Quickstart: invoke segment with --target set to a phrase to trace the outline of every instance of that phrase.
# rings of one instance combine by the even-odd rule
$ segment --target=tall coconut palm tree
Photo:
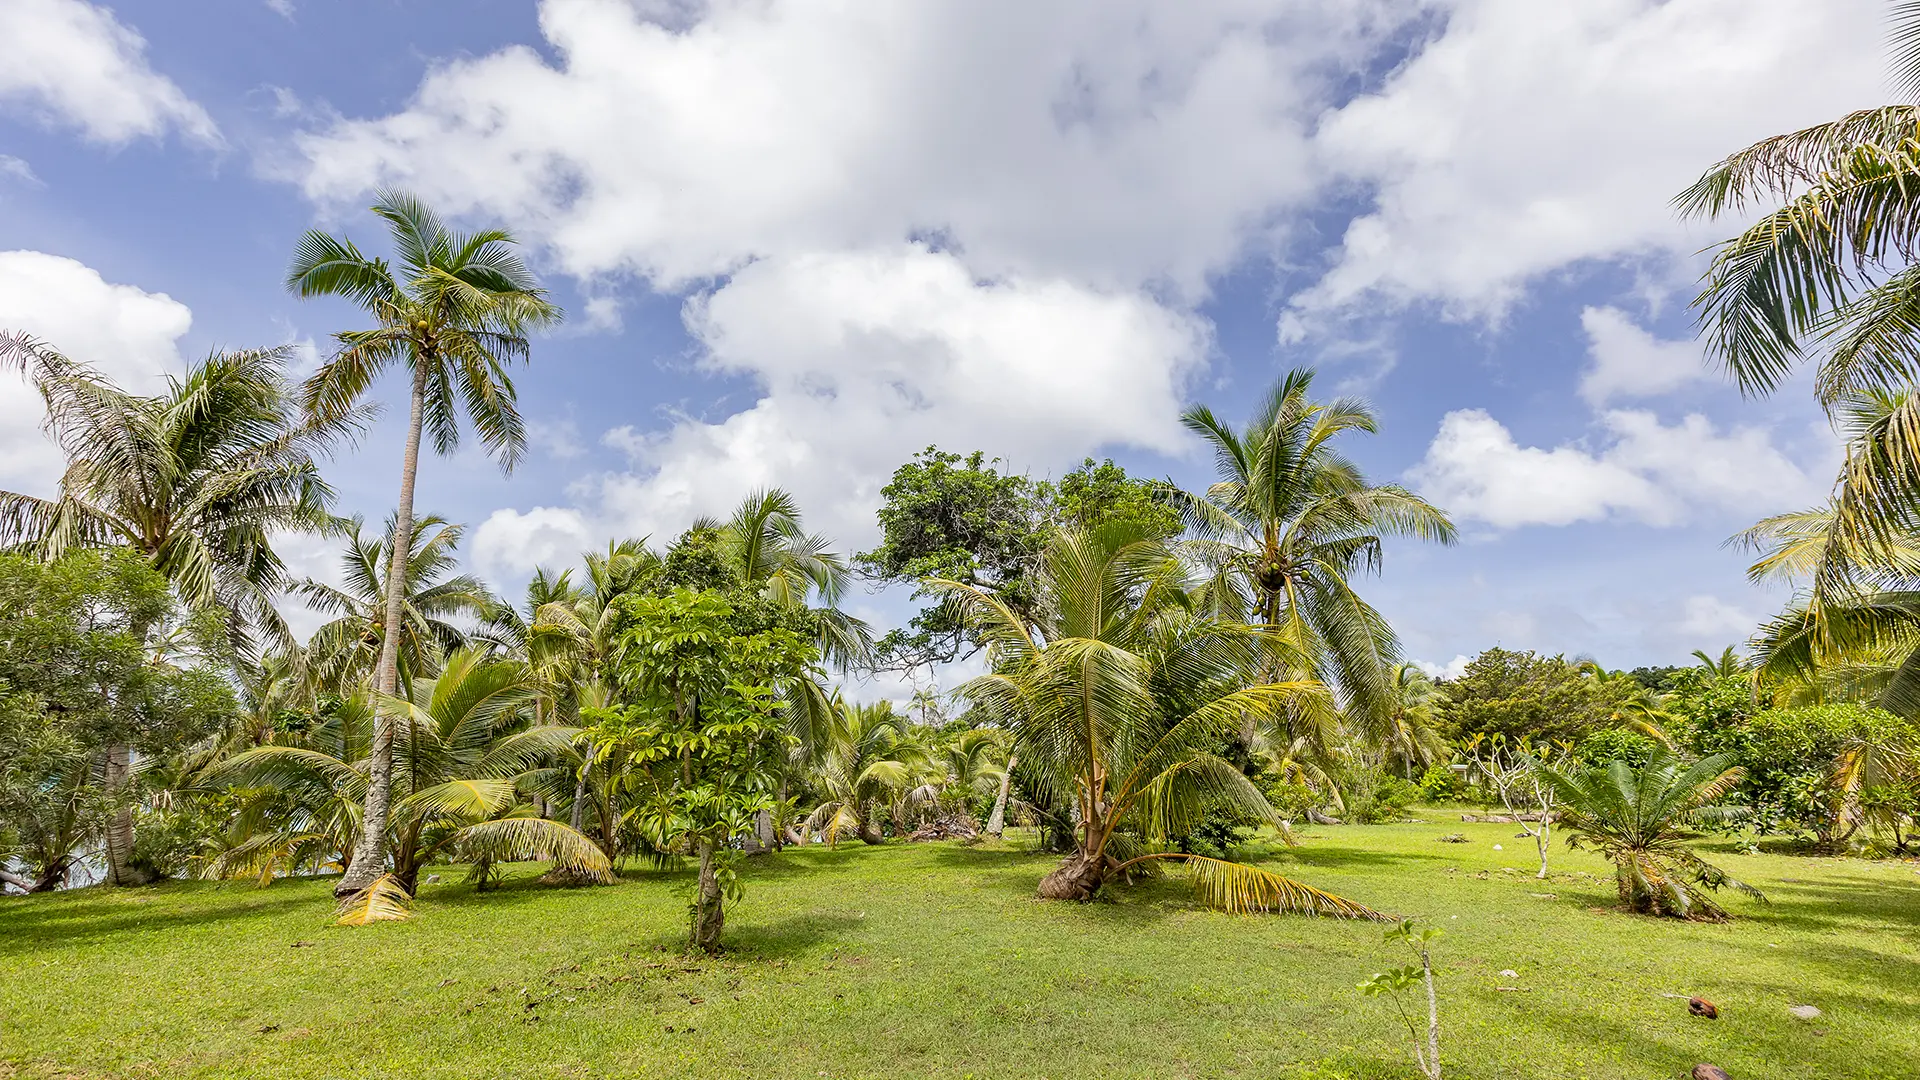
[[[991,671],[960,689],[982,718],[1012,733],[1020,756],[1076,815],[1076,850],[1038,886],[1043,899],[1088,899],[1114,876],[1155,860],[1183,860],[1203,898],[1228,910],[1291,910],[1372,918],[1376,912],[1262,869],[1169,851],[1168,839],[1188,832],[1208,804],[1227,804],[1249,816],[1280,824],[1272,807],[1239,769],[1213,751],[1251,715],[1265,725],[1286,725],[1289,713],[1326,726],[1336,722],[1329,690],[1315,679],[1244,685],[1244,676],[1270,657],[1292,666],[1308,663],[1270,630],[1193,613],[1183,561],[1140,522],[1117,521],[1090,531],[1061,530],[1049,540],[1036,581],[1038,615],[1029,619],[988,590],[956,581],[931,580],[988,644]]]
[[[1203,405],[1188,409],[1182,422],[1213,449],[1217,479],[1202,495],[1165,487],[1162,493],[1180,512],[1190,537],[1184,545],[1212,574],[1204,587],[1205,607],[1218,618],[1256,623],[1286,635],[1307,665],[1299,672],[1266,671],[1268,682],[1300,674],[1332,686],[1361,729],[1386,730],[1394,707],[1388,676],[1400,659],[1398,642],[1385,618],[1361,598],[1351,581],[1357,573],[1380,569],[1385,536],[1403,535],[1445,545],[1455,542],[1455,529],[1445,513],[1399,485],[1370,485],[1357,466],[1340,453],[1335,443],[1343,434],[1376,432],[1376,420],[1364,403],[1351,398],[1316,403],[1309,396],[1315,373],[1298,368],[1274,385],[1245,429],[1238,432]]]
[[[45,427],[68,459],[54,499],[0,491],[0,544],[25,544],[50,560],[73,546],[128,546],[167,579],[185,604],[226,611],[232,640],[243,646],[257,628],[284,642],[288,636],[271,600],[289,579],[271,544],[273,532],[327,528],[331,492],[319,475],[313,455],[358,420],[345,410],[320,425],[301,424],[284,376],[285,349],[214,353],[152,397],[127,392],[91,368],[30,337],[0,334],[0,366],[22,370],[47,405]],[[133,809],[123,801],[110,822],[106,843],[109,883],[138,884],[146,876],[127,864],[133,841]],[[132,778],[130,748],[116,743],[108,748],[104,785],[116,800]],[[150,627],[137,627],[143,642]]]
[[[1424,671],[1414,664],[1400,662],[1388,669],[1386,682],[1390,705],[1384,724],[1377,729],[1357,731],[1364,744],[1378,754],[1381,766],[1390,767],[1397,762],[1410,780],[1416,771],[1438,762],[1446,752],[1446,741],[1439,731],[1439,709],[1449,700]]]
[[[1709,921],[1723,920],[1727,914],[1702,891],[1730,887],[1764,900],[1764,895],[1697,856],[1687,845],[1693,826],[1726,822],[1739,816],[1741,809],[1712,805],[1742,779],[1744,770],[1729,766],[1729,756],[1716,754],[1689,765],[1664,749],[1655,751],[1639,769],[1623,761],[1572,773],[1542,764],[1537,766],[1560,800],[1559,822],[1570,832],[1569,846],[1592,848],[1614,862],[1621,907],[1633,912]]]
[[[371,210],[387,223],[397,266],[363,253],[347,239],[311,230],[301,239],[287,277],[287,287],[301,297],[339,296],[359,305],[375,320],[374,328],[337,332],[338,351],[305,384],[308,414],[323,419],[345,415],[358,406],[377,377],[397,365],[410,375],[409,412],[396,514],[396,535],[412,536],[414,492],[422,434],[431,435],[436,452],[449,455],[459,444],[462,412],[501,467],[509,471],[524,451],[525,435],[507,366],[528,358],[528,331],[557,323],[561,316],[517,254],[512,236],[500,229],[461,234],[450,231],[424,202],[404,192],[384,191]],[[377,721],[367,789],[365,847],[336,889],[342,896],[359,892],[383,872],[391,787],[392,725]],[[405,550],[393,548],[386,580],[386,626],[400,623],[407,587]],[[399,688],[398,636],[384,637],[373,677],[376,692],[391,699]]]
[[[387,642],[389,552],[394,551],[397,522],[390,517],[383,537],[374,539],[363,536],[361,518],[352,519],[346,546],[342,554],[343,584],[339,587],[308,579],[293,589],[309,606],[334,617],[315,630],[306,649],[307,664],[319,684],[347,696],[374,674]],[[404,550],[407,586],[399,609],[396,666],[402,688],[418,676],[434,673],[445,654],[468,644],[469,629],[456,619],[479,625],[491,621],[502,605],[476,576],[448,573],[457,567],[456,550],[465,530],[433,514],[414,521],[412,541]]]

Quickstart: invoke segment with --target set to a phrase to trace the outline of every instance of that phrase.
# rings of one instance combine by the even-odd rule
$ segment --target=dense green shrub
[[[1774,709],[1739,707],[1725,686],[1711,687],[1699,700],[1707,704],[1676,729],[1685,750],[1698,755],[1725,753],[1747,773],[1731,800],[1754,809],[1750,827],[1756,832],[1778,832],[1799,835],[1824,845],[1842,840],[1831,779],[1835,763],[1846,748],[1858,740],[1915,745],[1920,742],[1913,725],[1873,706],[1845,703]]]
[[[1475,795],[1472,785],[1462,776],[1447,765],[1435,764],[1427,768],[1418,785],[1418,800],[1424,803],[1451,803],[1472,801]]]
[[[1346,799],[1346,821],[1362,824],[1375,824],[1395,821],[1405,816],[1407,810],[1420,795],[1420,789],[1410,782],[1390,775],[1363,775],[1364,779],[1350,787]]]
[[[1615,760],[1624,760],[1636,768],[1643,766],[1659,746],[1653,738],[1639,732],[1626,729],[1607,729],[1592,733],[1582,740],[1573,751],[1574,757],[1586,766],[1599,766]]]

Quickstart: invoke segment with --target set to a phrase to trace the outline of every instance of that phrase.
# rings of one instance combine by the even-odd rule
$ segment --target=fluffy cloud
[[[763,392],[754,406],[716,423],[687,418],[654,435],[616,428],[603,441],[628,453],[634,469],[590,478],[576,487],[585,508],[497,512],[479,529],[475,546],[498,566],[518,550],[523,567],[547,557],[559,532],[671,535],[697,514],[723,514],[753,487],[784,486],[799,496],[813,526],[854,545],[870,539],[880,489],[894,466],[924,446],[987,447],[1022,456],[1015,466],[1052,464],[1115,443],[1171,452],[1182,445],[1176,418],[1187,376],[1202,363],[1209,341],[1205,325],[1132,292],[1096,292],[1055,279],[979,281],[955,256],[913,244],[890,250],[758,261],[689,307],[687,321],[712,371],[752,376]]]
[[[1364,94],[1326,118],[1315,143],[1329,171],[1369,186],[1373,206],[1349,225],[1331,271],[1296,303],[1306,313],[1350,305],[1368,296],[1436,300],[1457,315],[1498,315],[1533,277],[1585,260],[1685,256],[1726,231],[1690,229],[1675,219],[1669,201],[1710,163],[1758,138],[1882,102],[1887,94],[1880,62],[1887,8],[1883,0],[1588,0],[1574,4],[1532,0],[1447,0],[1445,28],[1373,93]]]
[[[1263,0],[1214,0],[1174,6],[1132,0],[1007,7],[962,2],[825,5],[723,0],[697,5],[545,0],[539,22],[557,60],[523,46],[436,67],[404,110],[387,117],[334,121],[302,137],[289,173],[317,203],[346,205],[376,183],[403,183],[448,208],[506,219],[589,285],[591,323],[618,323],[609,284],[636,275],[658,289],[692,292],[684,316],[710,370],[749,377],[761,390],[753,405],[724,420],[682,418],[659,430],[616,429],[607,441],[630,454],[631,469],[581,479],[568,506],[496,513],[475,538],[488,559],[532,558],[563,523],[626,532],[675,532],[693,514],[728,510],[752,486],[794,488],[814,525],[855,544],[870,532],[877,493],[895,464],[928,443],[985,448],[1044,465],[1115,443],[1174,450],[1183,385],[1206,357],[1206,327],[1190,314],[1211,275],[1274,243],[1280,218],[1314,194],[1307,130],[1338,86],[1417,5],[1411,0],[1302,0],[1279,9]]]
[[[1413,664],[1431,678],[1457,679],[1464,676],[1472,658],[1464,654],[1456,654],[1452,660],[1444,664],[1422,660],[1413,660]]]
[[[1305,128],[1328,100],[1332,81],[1366,56],[1409,1],[1301,0],[1280,10],[1261,0],[1212,0],[1169,6],[1145,0],[1090,0],[1048,5],[985,5],[958,0],[910,4],[805,4],[726,0],[697,5],[545,0],[539,21],[560,62],[524,46],[446,64],[429,75],[406,110],[384,118],[342,122],[302,139],[296,177],[316,200],[350,199],[379,182],[402,182],[445,205],[503,216],[551,243],[574,274],[634,271],[669,289],[736,269],[751,258],[891,245],[915,236],[939,236],[981,274],[1066,275],[1100,288],[1164,281],[1192,295],[1286,207],[1312,191]]]
[[[1506,427],[1481,409],[1447,413],[1422,462],[1407,477],[1427,495],[1462,520],[1479,521],[1498,528],[1622,519],[1660,526],[1680,524],[1709,510],[1754,516],[1809,504],[1821,497],[1820,484],[1773,445],[1766,431],[1742,426],[1721,434],[1706,417],[1692,413],[1675,425],[1665,425],[1650,411],[1615,410],[1599,417],[1605,441],[1598,451],[1571,444],[1546,449],[1520,446]]]
[[[1588,340],[1591,365],[1581,378],[1580,393],[1591,404],[1602,405],[1615,397],[1654,397],[1708,377],[1699,345],[1691,341],[1669,341],[1656,338],[1625,313],[1613,307],[1589,307],[1583,310],[1581,321]]]
[[[79,128],[90,140],[119,144],[140,136],[157,137],[172,129],[205,144],[218,144],[220,135],[209,115],[170,80],[150,69],[145,56],[146,41],[134,30],[120,23],[109,10],[81,0],[11,0],[0,7],[0,41],[6,42],[6,62],[0,65],[0,103],[21,106],[43,118]]]
[[[0,251],[0,329],[26,333],[45,341],[72,358],[86,362],[132,390],[156,392],[164,375],[184,368],[175,344],[191,327],[191,311],[166,295],[105,281],[98,272],[73,259],[31,251]],[[44,495],[54,492],[63,462],[58,451],[41,433],[44,405],[16,371],[0,371],[0,488]]]

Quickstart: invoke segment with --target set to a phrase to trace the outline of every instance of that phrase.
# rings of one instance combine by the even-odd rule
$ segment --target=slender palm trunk
[[[583,762],[577,777],[571,810],[570,825],[576,832],[583,832],[584,814],[588,789],[588,772],[590,765]]]
[[[380,694],[395,695],[398,682],[398,649],[412,534],[413,505],[423,421],[424,401],[430,357],[417,357],[410,403],[409,425],[388,575],[381,649],[373,685]],[[378,704],[375,711],[373,744],[370,751],[369,776],[361,834],[349,868],[335,888],[336,896],[356,895],[385,872],[387,831],[391,804],[394,719],[386,705]]]
[[[1009,798],[1013,774],[1018,762],[1018,755],[1010,755],[985,831],[997,839],[1003,836],[1005,821],[1005,813]]]
[[[116,741],[106,747],[102,773],[103,788],[113,806],[104,837],[107,885],[134,886],[149,884],[155,879],[149,871],[132,864],[135,835],[134,807],[125,793],[133,778],[131,744]],[[139,622],[129,628],[144,656],[151,627],[145,622]]]

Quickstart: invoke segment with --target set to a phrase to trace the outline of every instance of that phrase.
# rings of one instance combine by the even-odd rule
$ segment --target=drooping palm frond
[[[1177,853],[1155,853],[1136,857],[1121,864],[1119,871],[1160,860],[1180,861],[1187,869],[1187,877],[1201,901],[1209,907],[1235,914],[1286,913],[1393,922],[1395,917],[1256,866],[1207,857]]]
[[[563,823],[533,816],[509,816],[462,827],[455,833],[450,845],[455,857],[463,861],[477,863],[542,860],[580,880],[598,884],[611,884],[616,881],[608,855],[589,838]]]

